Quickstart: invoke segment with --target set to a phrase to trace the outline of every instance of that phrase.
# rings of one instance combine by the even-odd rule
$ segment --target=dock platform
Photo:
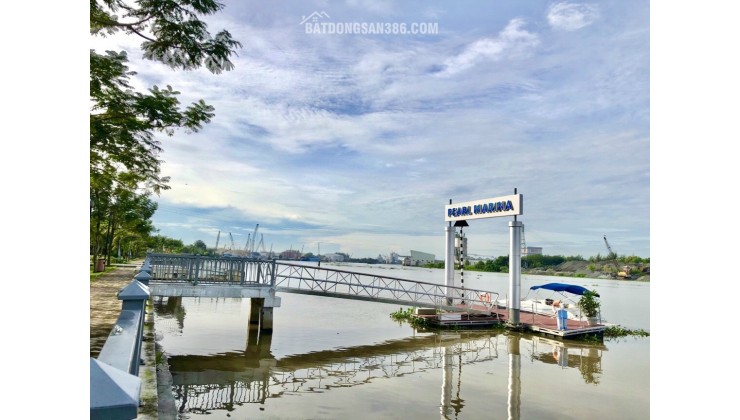
[[[591,325],[585,320],[581,321],[568,319],[564,330],[558,329],[557,319],[554,313],[550,315],[521,310],[519,318],[520,324],[516,326],[508,324],[508,308],[500,306],[495,306],[487,309],[490,314],[466,312],[467,306],[461,306],[459,312],[449,311],[437,314],[425,314],[423,310],[413,316],[425,319],[432,325],[437,327],[482,328],[504,324],[508,328],[537,333],[547,336],[565,339],[581,338],[587,335],[595,336],[602,338],[606,328],[604,324]]]

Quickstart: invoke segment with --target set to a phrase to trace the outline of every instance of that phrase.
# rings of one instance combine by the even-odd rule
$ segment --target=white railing
[[[470,312],[490,313],[499,297],[498,293],[476,289],[447,286],[438,284],[356,272],[286,263],[277,263],[275,274],[275,286],[277,291],[328,296],[343,298],[402,304],[412,306],[457,310],[465,309]]]

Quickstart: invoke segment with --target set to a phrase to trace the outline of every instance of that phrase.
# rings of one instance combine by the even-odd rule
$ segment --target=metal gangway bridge
[[[208,257],[178,254],[148,254],[145,264],[149,264],[151,276],[146,280],[153,296],[214,297],[238,297],[265,300],[257,302],[266,329],[271,329],[271,313],[266,313],[265,308],[280,307],[280,298],[274,294],[280,292],[303,294],[378,302],[461,312],[495,314],[491,310],[499,299],[498,292],[425,282],[291,262],[240,257]]]

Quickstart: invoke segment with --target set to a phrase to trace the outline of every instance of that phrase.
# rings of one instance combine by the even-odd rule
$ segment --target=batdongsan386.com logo
[[[342,35],[346,34],[369,35],[436,35],[439,31],[439,27],[438,22],[369,22],[365,21],[347,22],[338,22],[332,21],[330,15],[324,11],[315,11],[307,16],[303,16],[299,24],[304,26],[304,30],[306,34],[335,34]]]

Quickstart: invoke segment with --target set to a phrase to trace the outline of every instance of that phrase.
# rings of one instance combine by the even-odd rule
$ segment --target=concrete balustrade
[[[136,279],[148,280],[152,276],[142,269],[129,284],[118,293],[118,299],[122,301],[122,310],[97,359],[90,359],[90,419],[133,419],[137,417],[141,390],[141,380],[138,376],[141,357],[146,303],[150,296],[149,286]]]

